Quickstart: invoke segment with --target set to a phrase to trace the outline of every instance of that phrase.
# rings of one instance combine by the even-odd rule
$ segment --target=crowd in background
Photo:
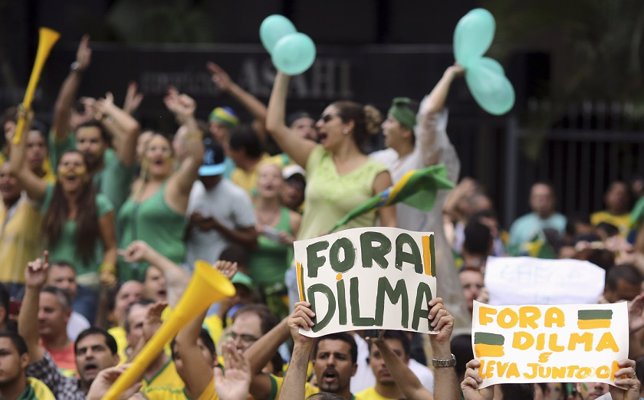
[[[215,266],[232,281],[237,293],[185,325],[168,348],[158,354],[130,395],[146,398],[296,399],[305,398],[384,399],[410,398],[521,399],[593,399],[609,391],[607,384],[570,384],[506,385],[480,390],[469,332],[473,300],[488,301],[484,278],[488,256],[518,256],[586,260],[606,270],[605,291],[599,302],[629,301],[630,352],[617,375],[625,389],[610,389],[614,398],[640,398],[640,385],[633,373],[644,374],[644,298],[641,294],[644,269],[644,180],[611,182],[604,197],[605,208],[590,215],[563,215],[556,210],[557,196],[548,181],[532,184],[529,213],[513,221],[507,230],[499,224],[494,202],[476,180],[459,176],[460,161],[447,133],[448,115],[445,105],[451,83],[464,73],[460,65],[449,66],[435,87],[420,101],[396,97],[384,117],[373,107],[342,100],[330,104],[317,116],[287,109],[289,77],[278,72],[268,105],[264,104],[233,81],[216,63],[207,64],[213,83],[255,119],[242,122],[234,108],[218,104],[204,121],[195,116],[196,104],[189,94],[170,87],[163,101],[179,127],[172,135],[147,129],[137,121],[137,108],[144,99],[132,83],[122,106],[108,93],[100,99],[87,98],[78,93],[85,71],[92,67],[89,38],[84,37],[59,92],[49,124],[15,106],[5,110],[1,118],[6,140],[0,163],[0,261],[0,353],[16,356],[12,378],[0,379],[0,398],[99,398],[167,318],[183,293],[198,259]],[[430,301],[430,322],[440,334],[427,336],[396,331],[340,333],[315,341],[298,334],[298,328],[310,328],[315,321],[307,303],[298,302],[292,242],[324,235],[351,209],[400,180],[407,171],[443,163],[455,189],[440,191],[430,213],[402,204],[375,209],[349,222],[344,228],[379,226],[434,232],[440,298]],[[382,131],[386,148],[367,155],[364,144]],[[20,144],[12,143],[19,116],[29,120]]]

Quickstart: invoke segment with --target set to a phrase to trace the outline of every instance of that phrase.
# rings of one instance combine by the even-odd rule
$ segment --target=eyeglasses
[[[318,119],[326,123],[327,123],[336,117],[336,115],[330,114],[324,114]]]
[[[237,340],[238,337],[240,341],[244,343],[253,343],[257,341],[259,339],[255,336],[250,334],[238,334],[235,332],[230,331],[227,335],[228,338],[233,341]]]

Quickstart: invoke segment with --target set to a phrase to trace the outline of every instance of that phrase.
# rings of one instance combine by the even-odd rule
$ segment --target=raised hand
[[[196,102],[189,96],[185,94],[180,94],[176,88],[170,87],[167,94],[164,98],[164,103],[168,109],[168,110],[172,112],[180,123],[184,123],[189,118],[193,117],[196,109]]]
[[[89,45],[90,38],[89,35],[83,35],[79,44],[76,55],[76,61],[78,70],[82,71],[86,70],[89,66],[91,62],[91,57],[92,51]]]
[[[618,364],[620,368],[615,374],[615,384],[618,387],[610,386],[609,390],[613,400],[638,400],[640,397],[640,386],[641,384],[635,373],[635,361],[628,359],[622,361]]]
[[[123,257],[126,262],[131,263],[142,261],[147,259],[149,255],[152,250],[146,242],[138,240],[140,241],[135,241],[130,244],[127,249],[123,250],[119,250],[119,254]]]
[[[629,302],[628,308],[629,330],[631,334],[638,331],[644,327],[644,293],[642,293]]]
[[[87,394],[87,400],[98,400],[103,399],[106,393],[116,380],[131,364],[123,364],[118,366],[104,369],[105,370],[100,371],[92,383]],[[134,394],[140,390],[141,386],[141,382],[138,382],[129,388],[119,396],[119,399],[130,399]]]
[[[217,260],[214,265],[217,270],[229,279],[231,279],[236,274],[238,270],[238,266],[237,262],[233,262],[222,260]]]
[[[441,344],[450,344],[451,336],[454,324],[454,318],[447,310],[444,306],[442,298],[438,297],[429,301],[428,305],[430,309],[428,318],[430,325],[433,330],[439,333],[435,335],[430,335],[430,341],[432,345]]]
[[[127,89],[123,109],[125,112],[131,115],[138,109],[144,97],[142,93],[138,92],[138,86],[136,82],[130,82]]]
[[[315,318],[315,313],[310,308],[310,303],[306,302],[297,302],[291,315],[288,317],[287,324],[289,328],[295,344],[308,345],[312,345],[314,342],[314,338],[307,337],[299,333],[299,329],[310,330],[314,325],[313,319]]]
[[[473,359],[467,363],[465,375],[463,382],[461,384],[461,389],[465,400],[492,400],[494,396],[494,391],[492,386],[483,389],[479,389],[479,385],[483,382],[478,372],[478,368],[480,367],[480,361]]]
[[[168,304],[167,302],[156,302],[148,309],[147,313],[146,318],[143,324],[143,336],[146,342],[156,333],[162,324],[161,316],[164,310]]]
[[[224,347],[223,352],[225,368],[225,373],[218,367],[214,368],[215,382],[215,388],[218,395],[221,400],[244,400],[248,398],[251,379],[251,373],[248,361],[244,356],[242,352],[236,348],[234,344],[229,342]]]
[[[229,91],[234,83],[226,71],[217,64],[209,61],[206,65],[208,70],[211,74],[211,78],[214,84],[221,90],[225,92]]]
[[[47,272],[49,267],[48,260],[48,251],[45,250],[42,257],[28,263],[25,272],[25,282],[26,286],[33,288],[40,289],[45,285],[47,278]]]

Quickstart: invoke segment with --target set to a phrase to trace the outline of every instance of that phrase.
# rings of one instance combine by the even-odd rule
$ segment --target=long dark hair
[[[94,256],[97,239],[100,234],[98,219],[98,211],[96,205],[96,191],[91,180],[88,180],[83,186],[76,202],[77,214],[75,218],[77,225],[75,241],[76,243],[76,250],[80,255],[83,262],[87,263],[91,261]],[[47,241],[50,246],[55,244],[60,238],[63,227],[68,218],[70,207],[64,195],[62,186],[58,180],[54,186],[52,200],[43,221],[43,228]],[[61,158],[68,153],[75,153],[83,156],[79,151],[71,150],[64,153]]]

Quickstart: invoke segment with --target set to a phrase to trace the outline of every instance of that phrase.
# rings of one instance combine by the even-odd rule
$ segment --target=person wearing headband
[[[431,92],[421,102],[416,113],[416,103],[409,98],[401,97],[394,98],[382,128],[387,149],[372,153],[371,157],[389,167],[394,182],[398,181],[409,171],[443,163],[446,167],[449,179],[453,182],[457,181],[460,168],[460,162],[457,154],[447,135],[447,114],[445,103],[451,85],[454,79],[463,74],[463,68],[456,64],[447,68],[442,77]],[[469,327],[469,317],[451,251],[443,229],[442,210],[448,191],[444,190],[438,192],[435,206],[429,213],[401,203],[396,205],[398,227],[414,231],[433,231],[435,235],[435,245],[438,263],[438,273],[441,277],[441,297],[445,299],[445,304],[455,318],[457,328]]]

